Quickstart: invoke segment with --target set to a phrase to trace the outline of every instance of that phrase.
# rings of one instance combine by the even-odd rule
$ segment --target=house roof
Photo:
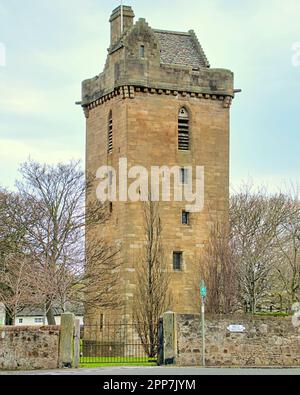
[[[17,317],[43,317],[44,315],[44,311],[42,308],[34,307],[26,307],[17,314]],[[84,311],[83,306],[71,306],[67,305],[67,311],[73,313],[78,316],[82,316],[84,315]],[[53,310],[55,316],[60,316],[63,312],[62,308],[56,307]]]
[[[159,30],[155,29],[154,32],[158,39],[160,43],[161,49],[161,64],[173,64],[183,66],[188,66],[197,69],[205,67],[206,68],[210,67],[209,63],[203,50],[197,38],[196,34],[192,30],[187,33],[181,32],[175,32],[163,30]]]

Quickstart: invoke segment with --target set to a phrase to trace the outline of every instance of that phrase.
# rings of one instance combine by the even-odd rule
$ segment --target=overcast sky
[[[130,0],[123,3],[133,7],[137,18],[145,17],[151,27],[170,30],[187,31],[194,28],[213,68],[230,68],[235,74],[235,87],[244,90],[233,102],[231,117],[231,184],[234,188],[241,182],[250,178],[257,184],[266,183],[271,190],[291,180],[300,182],[299,170],[300,166],[300,66],[293,65],[292,58],[297,56],[291,47],[300,41],[300,0],[182,0]],[[6,51],[6,65],[2,67],[0,54],[0,186],[13,187],[19,164],[30,156],[34,159],[51,163],[84,157],[85,143],[85,122],[82,109],[74,104],[81,96],[81,81],[99,74],[103,69],[109,43],[110,31],[108,20],[112,11],[121,1],[92,0],[0,0],[0,52],[4,44]]]

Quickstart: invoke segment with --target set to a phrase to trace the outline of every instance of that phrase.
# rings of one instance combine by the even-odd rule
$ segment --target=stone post
[[[75,328],[74,347],[74,366],[76,369],[79,368],[80,360],[80,329],[81,331],[80,325],[80,321],[81,320],[77,319],[75,321]]]
[[[74,333],[75,315],[70,313],[65,313],[61,315],[60,345],[59,348],[59,367],[62,368],[66,367],[67,368],[72,368],[74,365],[74,348],[73,350],[74,344]]]
[[[4,326],[6,322],[6,314],[5,305],[2,303],[0,303],[0,326]]]
[[[163,316],[163,326],[164,348],[164,364],[167,365],[175,364],[177,355],[177,336],[176,321],[176,317],[175,313],[171,312],[166,312]]]
[[[164,346],[163,327],[163,317],[160,317],[159,321],[158,334],[158,339],[159,347],[158,351],[157,362],[159,366],[164,365]]]

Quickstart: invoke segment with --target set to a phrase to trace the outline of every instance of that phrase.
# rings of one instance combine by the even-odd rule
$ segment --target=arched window
[[[182,107],[179,112],[178,121],[178,149],[182,151],[186,151],[190,150],[190,140],[189,119],[189,114],[187,110],[183,107]]]
[[[113,150],[113,126],[112,111],[110,111],[108,125],[108,153],[111,153]]]

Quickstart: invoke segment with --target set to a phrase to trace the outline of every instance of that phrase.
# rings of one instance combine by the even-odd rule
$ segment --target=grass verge
[[[270,317],[288,317],[289,315],[288,313],[280,312],[259,312],[255,313],[255,316]]]
[[[146,361],[145,358],[140,358],[136,357],[128,358],[117,357],[113,358],[109,357],[88,357],[84,358],[83,356],[81,364],[80,362],[80,367],[85,368],[107,367],[118,366],[157,366],[157,362],[152,360]],[[92,362],[90,363],[86,362],[89,358]]]

